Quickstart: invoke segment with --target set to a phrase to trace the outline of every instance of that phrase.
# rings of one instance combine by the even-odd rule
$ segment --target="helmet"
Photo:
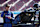
[[[33,4],[33,7],[34,9],[38,8],[38,4],[36,3],[37,4]]]
[[[35,10],[39,9],[40,5],[40,4],[36,3],[34,4],[33,5],[34,10]]]

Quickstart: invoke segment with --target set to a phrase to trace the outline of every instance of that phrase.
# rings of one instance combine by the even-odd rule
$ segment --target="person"
[[[9,7],[6,3],[5,9],[6,10],[2,12],[1,15],[1,16],[4,20],[4,22],[3,27],[12,27],[12,23],[13,13],[9,11]]]
[[[39,12],[40,8],[40,5],[37,3],[33,5],[33,7],[35,11],[35,17],[34,15],[35,22],[33,23],[36,23],[35,27],[37,27],[38,23],[40,26],[40,15],[39,17],[40,10]],[[39,19],[39,24],[38,22]]]

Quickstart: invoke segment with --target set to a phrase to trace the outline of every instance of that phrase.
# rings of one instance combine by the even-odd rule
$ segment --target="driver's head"
[[[35,10],[39,9],[38,8],[38,4],[36,3],[37,4],[33,4],[34,11]]]
[[[36,2],[33,6],[33,7],[35,10],[39,10],[40,9],[40,5],[37,3]]]

